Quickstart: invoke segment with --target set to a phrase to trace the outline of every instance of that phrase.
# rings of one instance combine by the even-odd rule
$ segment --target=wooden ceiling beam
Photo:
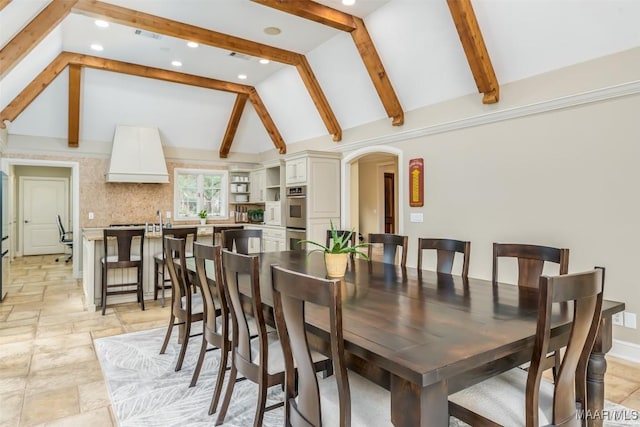
[[[250,100],[272,141],[281,154],[286,154],[286,146],[276,126],[263,103],[255,88],[250,86],[165,70],[80,54],[67,52],[62,52],[15,98],[0,113],[0,128],[5,128],[5,120],[13,122],[44,89],[69,65],[69,146],[77,147],[79,143],[80,82],[81,74],[81,67],[85,67],[149,78],[238,94],[234,108],[220,152],[220,157],[227,156],[240,119],[246,100]],[[233,124],[236,119],[237,123]]]
[[[499,102],[499,85],[479,26],[470,0],[447,0],[448,5],[461,41],[466,56],[479,92],[484,94],[483,99],[483,103],[488,104]]]
[[[5,129],[5,120],[12,122],[22,113],[38,95],[43,92],[55,78],[62,72],[69,62],[69,53],[62,52],[35,78],[0,112],[0,127]]]
[[[249,96],[248,94],[238,94],[236,98],[228,124],[219,151],[219,158],[227,158],[232,144],[235,137],[240,120]]]
[[[0,79],[22,59],[70,13],[71,9],[77,0],[53,0],[47,6],[0,50]]]
[[[304,0],[250,0],[253,2],[259,4],[291,14],[328,26],[332,27],[341,31],[350,32],[357,28],[353,20],[353,16],[343,12],[320,4],[312,1]]]
[[[387,114],[392,120],[392,125],[399,126],[404,123],[404,113],[401,105],[371,38],[362,19],[354,17],[357,28],[350,33],[360,54],[380,99]]]
[[[71,64],[69,67],[69,79],[68,114],[68,146],[75,148],[79,147],[80,108],[81,96],[81,67],[77,64]]]
[[[249,99],[267,132],[271,138],[274,145],[279,152],[279,154],[286,154],[286,145],[278,129],[272,119],[256,90],[252,89],[249,94]]]
[[[311,95],[312,100],[320,114],[323,121],[329,132],[333,137],[333,141],[337,142],[342,139],[342,130],[333,112],[328,103],[328,101],[324,95],[317,80],[314,75],[310,65],[307,61],[305,56],[302,61],[296,67],[307,89]]]
[[[371,38],[362,19],[309,0],[252,0],[253,2],[291,14],[343,31],[351,33],[353,39],[385,110],[393,125],[398,126],[404,124],[404,113],[401,105]]]
[[[124,25],[202,44],[232,51],[291,65],[296,65],[299,60],[300,54],[233,36],[161,17],[95,0],[79,0],[73,8],[73,12],[82,15],[106,20]]]
[[[106,3],[94,0],[79,0],[73,9],[74,13],[107,20],[121,24],[153,32],[199,43],[210,46],[237,52],[282,63],[296,67],[327,129],[333,136],[334,141],[340,141],[342,132],[335,116],[304,55],[225,34],[156,16]]]
[[[175,83],[234,93],[249,93],[253,86],[240,84],[183,73],[114,60],[87,55],[73,53],[69,53],[69,63],[76,64],[96,69],[115,72],[160,80]]]
[[[11,0],[0,0],[0,11],[6,7],[10,2],[11,4]]]

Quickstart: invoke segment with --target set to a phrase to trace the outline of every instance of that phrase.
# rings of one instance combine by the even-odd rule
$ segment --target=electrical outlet
[[[636,329],[636,313],[624,312],[624,326],[628,328],[635,329]]]
[[[621,312],[614,314],[612,317],[612,324],[615,325],[620,326],[624,326],[624,321],[623,312]]]
[[[166,213],[165,218],[170,219],[171,217],[171,211],[166,211]]]
[[[410,216],[410,222],[418,223],[422,223],[424,221],[423,217],[423,213],[411,213]]]
[[[93,212],[89,212],[88,214],[88,218],[89,220],[93,220],[94,218],[94,214]]]

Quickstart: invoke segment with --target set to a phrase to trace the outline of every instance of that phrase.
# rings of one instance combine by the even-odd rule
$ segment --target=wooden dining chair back
[[[355,246],[356,242],[357,232],[350,230],[335,230],[335,232],[339,237],[343,239],[348,237],[349,242],[349,246]],[[332,231],[327,229],[326,234],[326,246],[329,247],[332,245]]]
[[[539,283],[539,306],[535,339],[530,368],[527,373],[517,368],[463,390],[450,396],[450,414],[474,426],[489,425],[525,425],[529,427],[541,425],[580,425],[580,410],[586,410],[586,386],[587,364],[597,333],[600,322],[604,282],[604,270],[597,268],[587,272],[554,276],[541,276]],[[557,312],[552,309],[555,304],[573,303],[573,309],[564,311],[573,315],[568,344],[560,366],[558,377],[554,385],[542,380],[543,363],[550,348],[552,325]],[[518,414],[518,407],[525,418],[518,420],[503,418]]]
[[[561,249],[552,247],[522,244],[509,244],[493,243],[493,260],[492,281],[494,285],[498,282],[498,259],[502,257],[508,257],[517,258],[518,262],[518,277],[517,282],[518,286],[537,288],[539,283],[539,279],[542,274],[545,262],[550,262],[559,264],[559,274],[567,274],[568,270],[569,254],[569,249]]]
[[[318,426],[336,426],[347,427],[351,425],[390,425],[390,396],[388,392],[373,382],[347,370],[343,332],[342,291],[341,279],[324,279],[285,269],[273,264],[271,268],[275,319],[285,360],[285,426],[299,427]],[[305,316],[307,304],[327,309],[329,344],[328,350],[332,358],[334,376],[323,380],[318,379],[307,335],[307,322]]]
[[[423,250],[436,250],[436,272],[441,273],[451,274],[456,253],[461,253],[463,256],[463,260],[461,272],[461,277],[468,277],[470,250],[471,242],[449,239],[418,238],[418,254],[417,269],[420,273],[422,269],[423,257]]]
[[[309,302],[319,306],[328,308],[331,355],[338,388],[340,407],[340,426],[350,425],[351,408],[349,384],[347,374],[342,326],[341,285],[340,279],[323,279],[293,272],[272,264],[271,268],[275,319],[285,357],[286,382],[285,387],[285,425],[294,427],[303,426],[322,426],[320,395],[317,377],[310,354],[305,326],[305,304]],[[296,369],[298,373],[297,392],[295,383]]]
[[[270,369],[269,362],[269,337],[262,308],[258,256],[253,256],[222,250],[222,273],[224,278],[226,297],[229,308],[231,322],[232,338],[231,351],[232,355],[231,372],[221,409],[215,425],[223,423],[232,395],[237,373],[259,385],[259,391],[258,402],[254,419],[254,426],[261,426],[265,411],[281,406],[281,404],[265,408],[267,388],[277,384],[283,384],[284,378],[284,370]],[[250,325],[253,321],[257,327],[257,338],[252,340]],[[229,232],[225,231],[222,236]]]
[[[104,256],[101,260],[102,298],[102,315],[105,315],[107,302],[107,296],[134,293],[137,295],[137,300],[143,310],[145,309],[143,289],[144,241],[145,230],[142,228],[105,228],[103,232],[103,240]],[[131,268],[136,268],[136,277],[135,281],[128,282],[125,280],[112,283],[109,283],[109,270],[118,269],[128,269]],[[110,252],[110,245],[115,239],[115,254]],[[138,250],[134,250],[133,244],[135,238],[138,244]],[[126,274],[122,277],[128,277]]]
[[[406,264],[408,243],[408,236],[398,235],[385,233],[383,234],[374,234],[370,233],[368,236],[368,256],[371,260],[374,252],[374,248],[373,244],[383,244],[383,253],[382,262],[388,264],[395,264],[397,248],[401,247],[402,249],[400,265],[405,268]]]
[[[190,387],[195,386],[201,370],[207,350],[208,344],[220,350],[220,357],[215,388],[209,411],[209,416],[215,412],[221,393],[231,344],[229,340],[229,315],[222,275],[222,268],[221,247],[198,243],[194,243],[193,250],[196,274],[196,282],[204,301],[203,312],[204,316],[202,342],[200,352],[192,378]]]
[[[261,229],[239,229],[235,230],[222,230],[222,244],[223,248],[229,251],[235,251],[241,254],[249,255],[249,239],[254,238],[259,239],[260,245],[260,252],[262,252],[262,237],[263,233]]]
[[[161,348],[160,354],[164,354],[170,339],[173,328],[176,324],[180,326],[180,336],[178,341],[182,343],[175,369],[177,372],[181,369],[184,359],[189,339],[191,336],[191,323],[203,320],[203,305],[202,294],[194,294],[191,290],[191,285],[188,273],[185,254],[186,240],[170,237],[165,237],[165,262],[172,286],[172,296],[170,320],[163,344]]]
[[[174,228],[162,227],[162,251],[154,256],[154,300],[157,300],[159,291],[161,291],[162,306],[164,307],[164,293],[166,285],[172,280],[165,274],[165,237],[170,237],[187,240],[185,256],[188,257],[192,256],[192,250],[191,246],[197,241],[198,231],[197,227]]]

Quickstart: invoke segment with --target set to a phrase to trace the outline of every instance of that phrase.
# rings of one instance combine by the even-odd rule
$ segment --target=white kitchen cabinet
[[[261,229],[263,234],[262,241],[262,248],[259,244],[258,239],[249,239],[249,253],[281,251],[286,250],[286,233],[284,227],[254,226],[249,226],[245,229]]]
[[[340,159],[335,157],[315,156],[309,156],[308,160],[307,181],[307,219],[320,218],[331,218],[340,217]]]
[[[307,157],[296,158],[286,161],[286,185],[304,185],[307,180]]]
[[[264,168],[259,170],[253,171],[250,174],[251,187],[250,198],[250,202],[255,203],[262,203],[265,201],[266,191],[266,172]]]
[[[332,218],[310,219],[307,222],[307,227],[306,231],[307,235],[306,239],[314,241],[320,243],[325,244],[326,240],[326,234],[327,230],[330,230],[330,223],[333,222],[335,228],[339,228],[340,220],[339,216]],[[310,248],[309,244],[306,248]]]
[[[270,225],[281,225],[281,201],[267,201],[265,204],[264,220],[265,224]]]

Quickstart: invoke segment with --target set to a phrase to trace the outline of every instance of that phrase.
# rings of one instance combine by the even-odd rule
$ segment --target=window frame
[[[220,191],[220,198],[221,214],[217,215],[209,213],[206,219],[218,220],[229,219],[229,206],[228,202],[229,194],[229,183],[228,185],[229,173],[227,169],[209,169],[187,168],[174,168],[174,174],[173,190],[174,194],[174,210],[173,208],[174,221],[180,221],[197,220],[201,218],[196,214],[191,216],[179,215],[179,208],[182,197],[180,196],[179,175],[195,175],[198,183],[198,191],[199,197],[196,212],[200,211],[203,207],[203,197],[202,199],[204,176],[221,176]]]

